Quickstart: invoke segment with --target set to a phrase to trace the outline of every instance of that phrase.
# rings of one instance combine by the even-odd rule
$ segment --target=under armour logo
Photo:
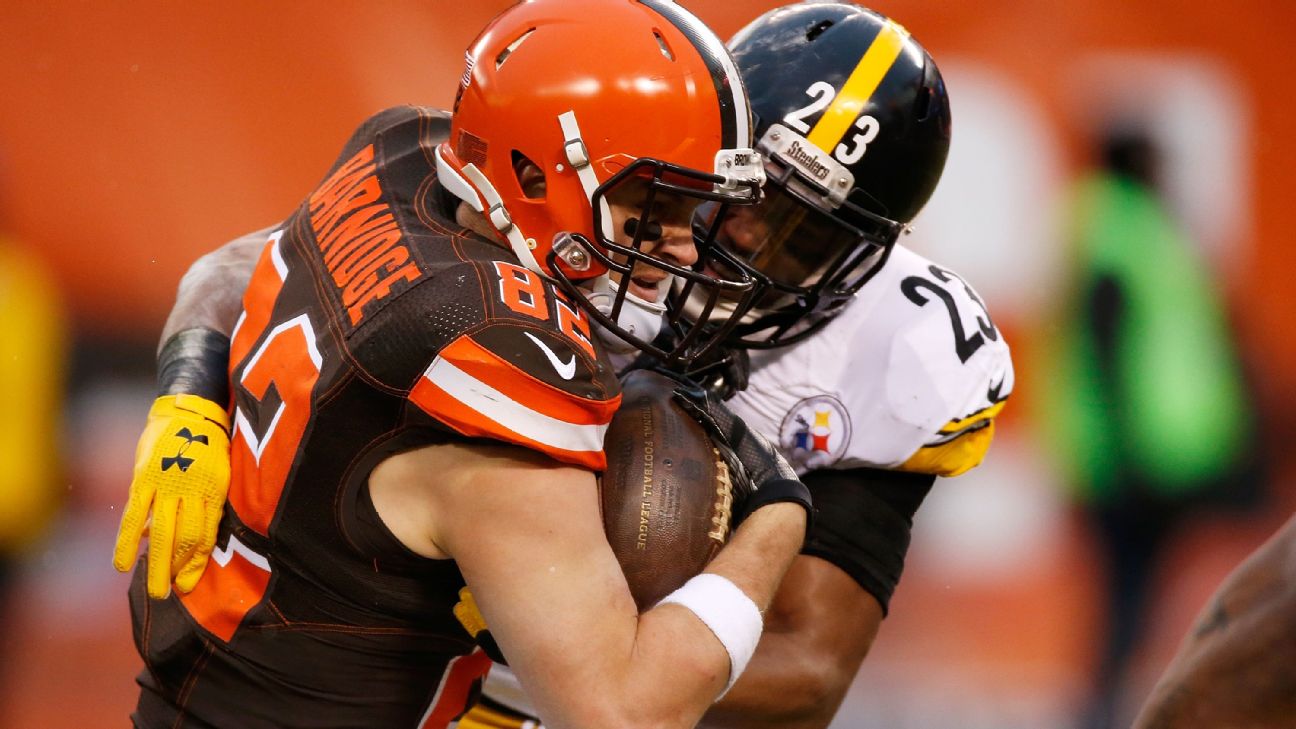
[[[186,426],[176,433],[176,437],[185,438],[185,443],[181,445],[180,449],[174,457],[164,457],[161,461],[161,471],[167,471],[173,465],[178,466],[182,472],[186,472],[195,459],[184,457],[184,454],[191,445],[196,442],[204,445],[208,445],[208,435],[194,435]]]

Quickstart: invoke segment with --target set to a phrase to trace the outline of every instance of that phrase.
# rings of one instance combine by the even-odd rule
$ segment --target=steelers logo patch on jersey
[[[833,396],[824,394],[805,398],[796,403],[784,418],[780,427],[780,444],[782,451],[792,465],[800,471],[831,466],[843,457],[851,440],[851,421],[847,410],[840,400]]]

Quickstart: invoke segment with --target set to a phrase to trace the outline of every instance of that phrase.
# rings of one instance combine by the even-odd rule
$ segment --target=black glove
[[[730,469],[734,487],[733,524],[735,528],[748,516],[764,505],[782,502],[793,502],[801,505],[807,512],[807,534],[809,530],[813,511],[810,493],[775,446],[760,434],[749,429],[747,425],[717,398],[709,396],[704,388],[673,373],[658,370],[678,383],[673,395],[682,408],[706,428]]]
[[[702,385],[713,398],[722,401],[729,400],[735,394],[746,389],[749,383],[750,371],[750,358],[746,349],[718,347],[709,350],[690,366],[687,375],[689,379]]]
[[[700,384],[713,398],[723,401],[731,399],[733,395],[748,388],[750,374],[750,359],[747,349],[717,345],[704,352],[688,365],[683,377],[672,371],[668,371],[659,359],[648,353],[642,353],[618,374],[624,376],[633,370],[648,369],[656,371],[678,381]],[[656,338],[652,344],[665,351],[675,348],[674,334],[666,328]]]

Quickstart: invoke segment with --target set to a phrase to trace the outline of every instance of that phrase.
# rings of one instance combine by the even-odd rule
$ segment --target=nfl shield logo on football
[[[784,418],[780,427],[780,445],[783,452],[793,466],[799,470],[811,470],[832,465],[844,455],[851,439],[851,423],[846,409],[838,399],[831,395],[817,395],[798,401]]]

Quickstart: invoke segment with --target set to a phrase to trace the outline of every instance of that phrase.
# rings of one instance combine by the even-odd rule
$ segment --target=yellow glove
[[[229,440],[229,416],[220,405],[197,395],[179,394],[160,397],[154,402],[137,447],[133,478],[115,546],[113,563],[118,572],[130,571],[151,509],[147,563],[147,589],[150,597],[160,599],[167,597],[173,578],[179,591],[191,592],[201,575],[214,546],[230,481]]]

